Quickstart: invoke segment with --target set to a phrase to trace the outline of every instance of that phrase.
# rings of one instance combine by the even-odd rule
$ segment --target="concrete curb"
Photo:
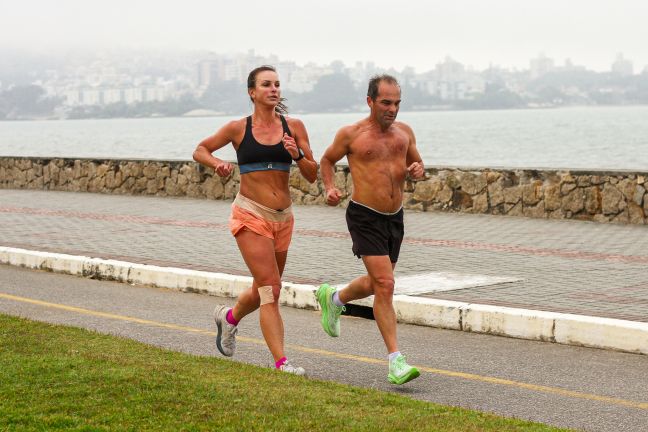
[[[395,295],[394,306],[399,322],[449,329],[573,345],[617,350],[634,353],[648,354],[648,323],[521,309],[449,301],[403,295]],[[203,293],[224,297],[236,297],[243,290],[250,286],[253,278],[225,274],[140,264],[95,258],[0,247],[0,263],[28,268],[132,284],[146,285],[189,292]],[[316,286],[285,282],[279,302],[283,305],[306,309],[319,309],[315,294]],[[354,303],[363,306],[372,307],[372,299],[368,298]]]

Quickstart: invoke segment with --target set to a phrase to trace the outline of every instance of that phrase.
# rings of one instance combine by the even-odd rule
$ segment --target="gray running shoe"
[[[284,364],[280,366],[279,370],[283,372],[294,374],[299,376],[303,376],[305,375],[305,371],[303,367],[294,366],[287,360]]]
[[[219,351],[225,356],[230,357],[234,354],[236,347],[236,336],[238,329],[238,327],[228,323],[226,317],[230,308],[224,305],[217,305],[214,311],[214,318],[217,328],[216,344]]]

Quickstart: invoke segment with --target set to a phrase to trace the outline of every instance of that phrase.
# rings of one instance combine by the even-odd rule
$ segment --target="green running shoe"
[[[389,363],[389,370],[388,379],[390,383],[400,385],[404,384],[418,377],[420,373],[417,368],[414,367],[407,364],[405,357],[403,355],[399,355],[398,357]]]
[[[346,310],[344,306],[338,306],[334,304],[332,297],[336,289],[325,283],[319,287],[316,293],[317,299],[321,309],[322,313],[321,323],[324,330],[327,334],[333,337],[338,337],[340,333],[340,322],[339,318],[342,312]]]

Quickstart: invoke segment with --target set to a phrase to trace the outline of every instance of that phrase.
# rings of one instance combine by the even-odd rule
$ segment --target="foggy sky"
[[[210,50],[217,53],[245,52],[250,49],[261,55],[275,54],[282,60],[293,60],[302,65],[310,61],[320,64],[342,59],[349,66],[358,61],[373,61],[379,66],[401,68],[412,65],[418,73],[431,69],[447,55],[467,65],[482,69],[490,64],[525,69],[529,68],[529,59],[543,53],[561,65],[567,57],[575,64],[599,71],[608,70],[619,51],[634,62],[635,72],[641,71],[648,63],[648,3],[641,0],[546,0],[535,2],[515,0],[425,0],[394,2],[379,0],[276,1],[240,0],[183,1],[167,4],[150,0],[115,0],[107,2],[74,0],[44,1],[28,0],[16,1],[0,0],[0,47],[42,52],[60,52],[70,48],[172,48]]]

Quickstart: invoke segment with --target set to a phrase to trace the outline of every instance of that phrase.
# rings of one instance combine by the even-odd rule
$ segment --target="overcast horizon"
[[[310,62],[324,65],[339,59],[351,67],[357,62],[373,62],[379,67],[401,70],[408,65],[420,73],[432,69],[447,56],[478,70],[486,69],[489,65],[528,70],[530,60],[542,53],[561,66],[568,57],[573,64],[597,71],[608,71],[619,52],[633,62],[635,73],[641,72],[648,64],[648,52],[643,45],[648,38],[648,4],[629,0],[603,1],[596,4],[582,0],[563,1],[547,0],[540,4],[519,3],[513,0],[493,0],[487,4],[474,0],[456,0],[451,3],[435,1],[395,6],[385,0],[347,2],[332,0],[323,5],[287,0],[275,4],[254,0],[230,4],[185,0],[180,8],[147,0],[137,2],[116,0],[106,4],[77,0],[62,0],[57,3],[32,0],[13,3],[1,0],[2,12],[0,16],[0,48],[37,53],[54,53],[72,49],[155,49],[204,50],[222,54],[246,52],[252,48],[259,56],[276,56],[283,61],[294,61],[301,66]]]

